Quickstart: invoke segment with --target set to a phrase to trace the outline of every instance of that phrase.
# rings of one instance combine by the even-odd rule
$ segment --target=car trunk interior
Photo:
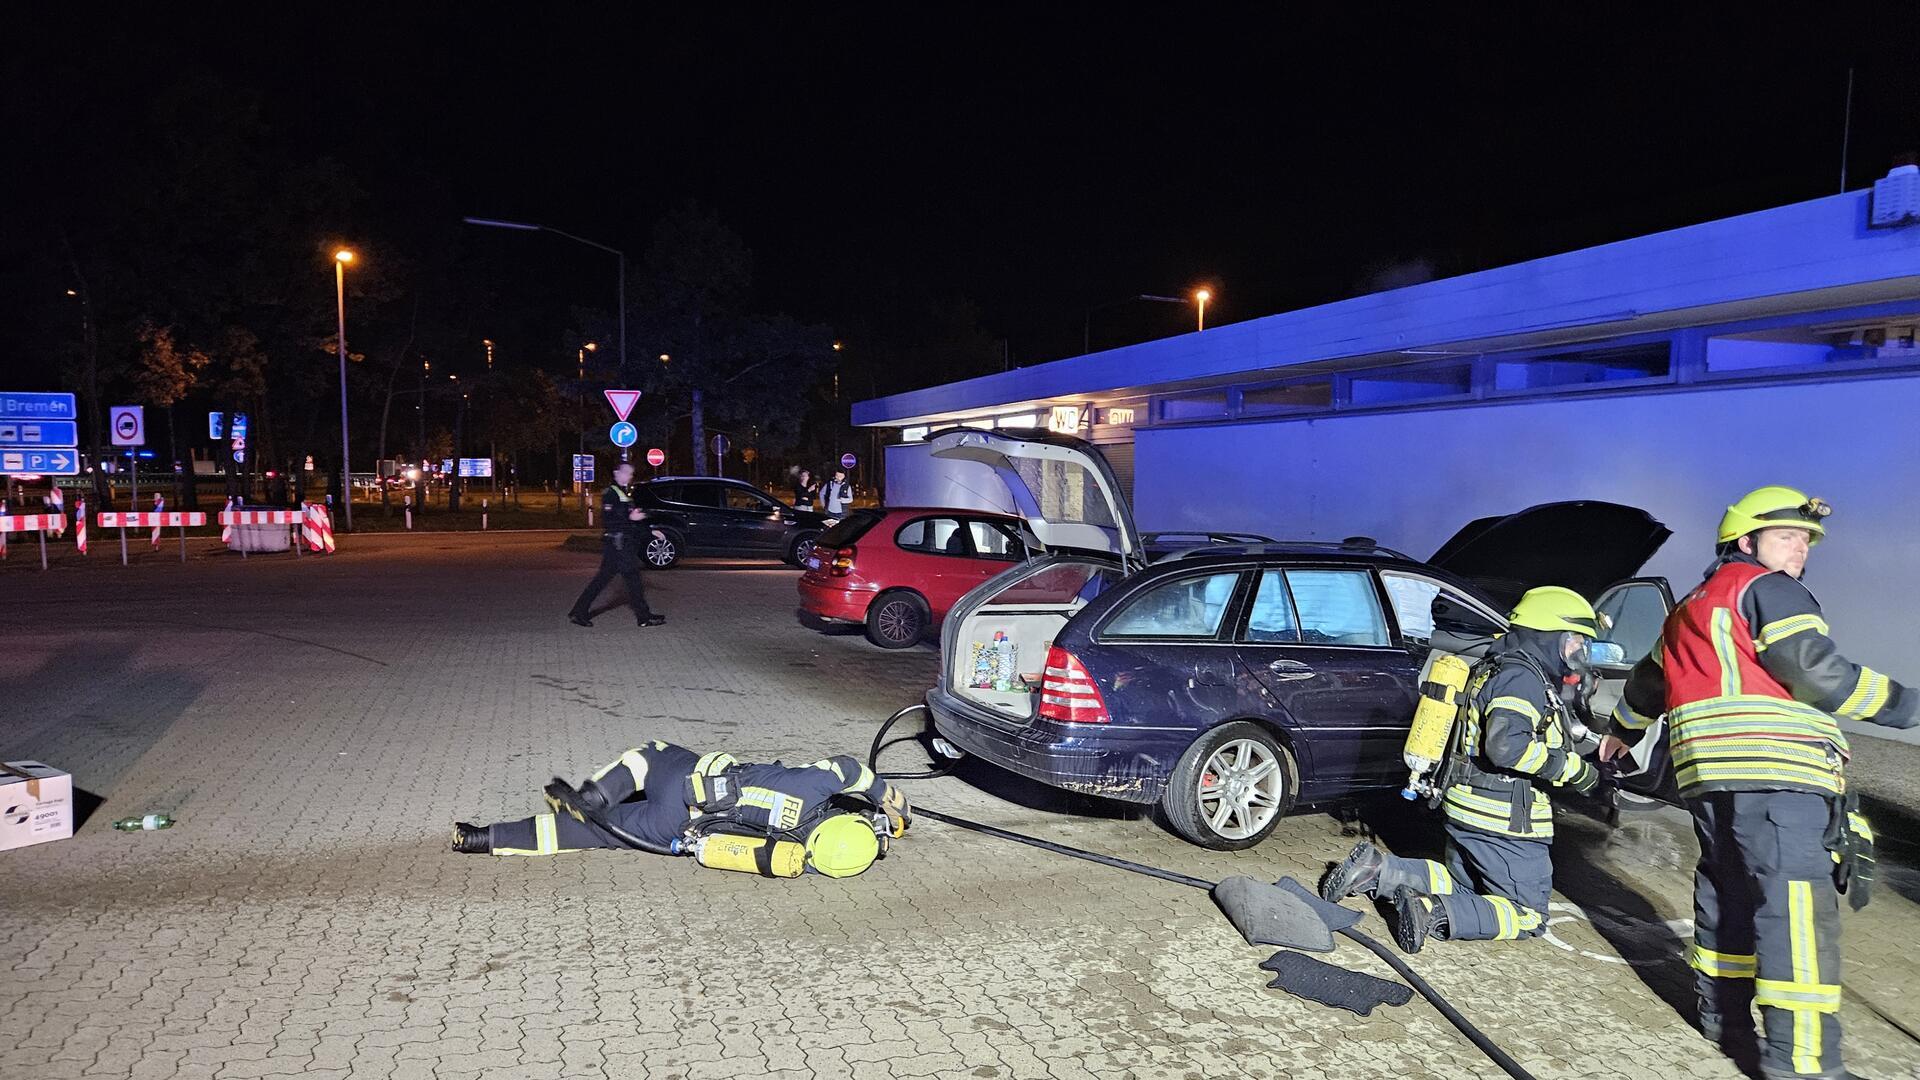
[[[1036,714],[1048,651],[1066,622],[1100,592],[1120,579],[1120,570],[1110,562],[1090,559],[1063,558],[1048,560],[1037,568],[1023,568],[1011,582],[998,583],[998,590],[951,622],[945,656],[948,686],[957,695],[984,706],[994,714],[1025,723]]]

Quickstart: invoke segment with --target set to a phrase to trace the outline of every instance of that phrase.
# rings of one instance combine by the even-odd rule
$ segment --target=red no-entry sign
[[[653,467],[658,467],[664,464],[666,456],[663,450],[659,448],[651,448],[647,451],[646,460],[649,465]]]

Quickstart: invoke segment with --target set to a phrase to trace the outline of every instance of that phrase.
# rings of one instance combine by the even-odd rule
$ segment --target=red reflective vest
[[[1678,786],[1683,797],[1714,791],[1800,790],[1835,795],[1844,791],[1843,766],[1849,750],[1846,738],[1832,717],[1798,700],[1762,666],[1754,631],[1740,609],[1749,585],[1771,571],[1759,565],[1731,561],[1718,569],[1677,607],[1665,623],[1660,658],[1665,675],[1671,748]]]

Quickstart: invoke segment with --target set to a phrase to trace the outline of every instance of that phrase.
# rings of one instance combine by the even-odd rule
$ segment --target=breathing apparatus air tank
[[[1407,783],[1400,795],[1408,800],[1435,795],[1432,778],[1435,771],[1444,763],[1455,724],[1463,704],[1472,669],[1467,659],[1435,649],[1430,653],[1419,679],[1419,700],[1403,750],[1403,760],[1410,770]]]
[[[692,854],[701,866],[783,878],[799,877],[806,866],[806,847],[801,843],[762,836],[756,837],[715,833],[701,837],[694,842]]]

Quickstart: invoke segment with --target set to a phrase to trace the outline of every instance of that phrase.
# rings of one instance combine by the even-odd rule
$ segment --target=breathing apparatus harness
[[[1456,719],[1449,734],[1445,757],[1425,791],[1429,809],[1438,808],[1444,800],[1446,790],[1456,784],[1469,783],[1482,776],[1507,780],[1523,779],[1515,774],[1483,769],[1467,754],[1463,745],[1467,713],[1473,706],[1473,698],[1503,663],[1515,659],[1541,681],[1548,707],[1534,731],[1537,738],[1544,735],[1551,725],[1559,725],[1568,752],[1574,752],[1575,744],[1589,736],[1589,728],[1575,715],[1576,707],[1568,702],[1562,692],[1563,687],[1575,685],[1566,679],[1556,680],[1530,652],[1521,649],[1482,657],[1472,665]],[[1591,674],[1576,667],[1574,677],[1580,681],[1574,696],[1582,701],[1591,693]]]

